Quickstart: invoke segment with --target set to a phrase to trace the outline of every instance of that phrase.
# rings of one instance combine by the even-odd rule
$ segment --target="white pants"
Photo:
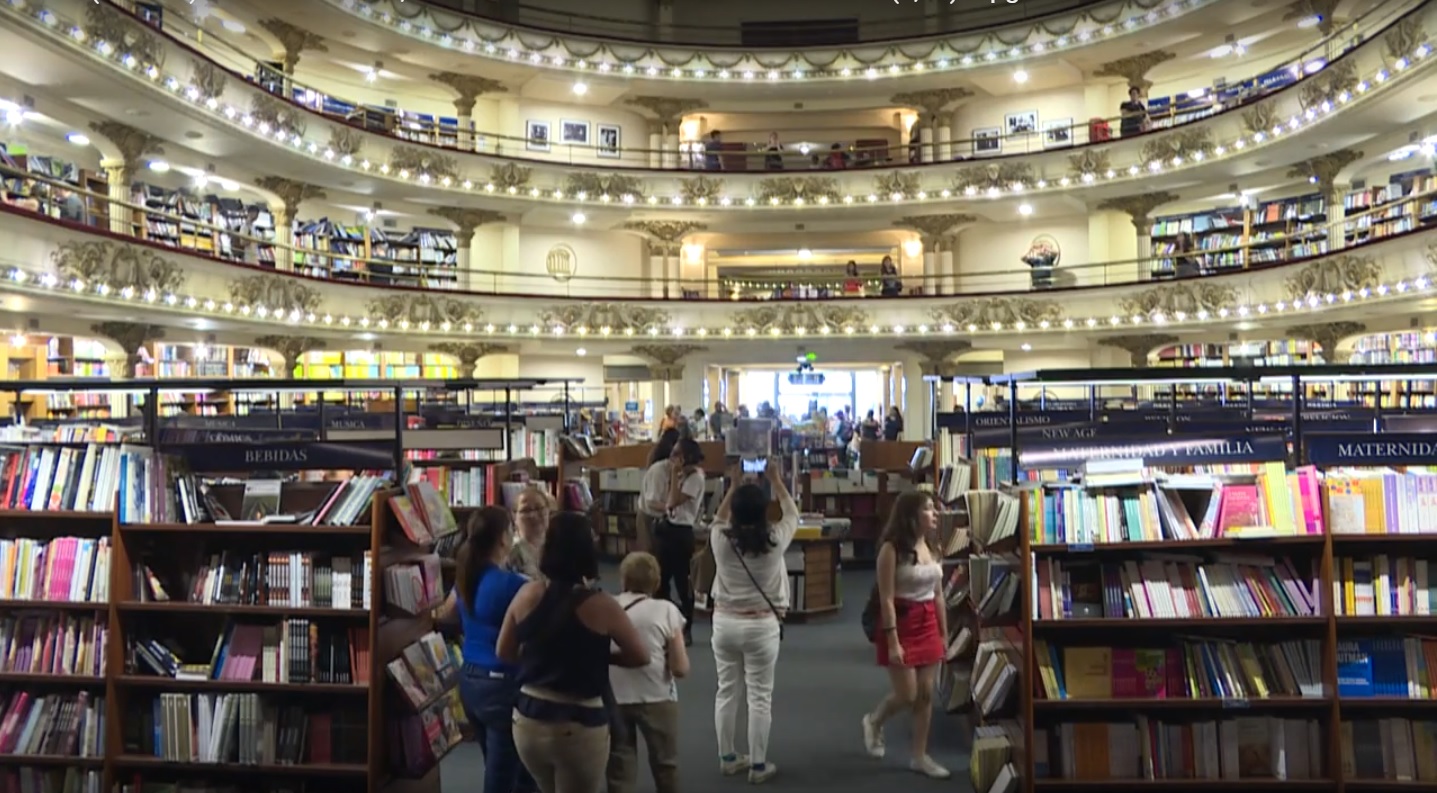
[[[756,618],[728,616],[719,611],[713,615],[712,639],[718,682],[715,706],[715,721],[720,757],[736,754],[735,737],[740,679],[742,674],[748,709],[749,762],[756,765],[766,762],[766,753],[772,722],[771,705],[776,665],[780,647],[780,626],[776,617]]]

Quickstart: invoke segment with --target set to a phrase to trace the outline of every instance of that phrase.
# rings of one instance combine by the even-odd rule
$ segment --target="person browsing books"
[[[932,778],[947,779],[951,773],[928,755],[933,696],[938,669],[945,656],[946,612],[944,605],[941,555],[936,546],[938,515],[931,496],[927,492],[909,491],[898,496],[881,538],[876,567],[879,627],[874,637],[878,664],[887,668],[891,690],[873,711],[863,716],[862,729],[866,752],[877,759],[884,756],[883,726],[890,718],[907,709],[913,717],[910,769]]]
[[[564,511],[553,518],[545,538],[539,565],[541,577],[524,585],[512,601],[498,635],[496,650],[500,660],[517,666],[520,687],[513,712],[514,736],[518,753],[542,793],[599,793],[604,789],[610,742],[610,713],[604,702],[610,691],[609,665],[637,668],[650,664],[650,650],[617,600],[597,588],[598,558],[594,531],[586,514]]]
[[[654,531],[667,512],[668,490],[671,478],[670,460],[681,435],[677,429],[670,429],[661,434],[650,454],[647,468],[641,483],[640,497],[637,504],[639,549],[649,551],[654,550]]]
[[[729,470],[730,486],[716,514],[709,539],[716,567],[711,597],[714,604],[712,641],[718,684],[715,700],[715,720],[721,772],[730,776],[747,771],[750,783],[763,783],[777,774],[777,764],[768,761],[767,750],[772,723],[771,704],[784,615],[789,605],[788,574],[784,556],[797,531],[799,510],[782,479],[779,460],[770,459],[764,477],[781,507],[781,519],[771,525],[768,520],[769,493],[757,482],[745,482],[741,464]],[[736,752],[735,739],[740,680],[746,687],[749,752],[746,756]]]
[[[515,516],[517,520],[517,537],[510,551],[506,565],[511,570],[522,574],[532,579],[539,577],[539,561],[548,525],[558,506],[552,494],[542,486],[531,484],[523,489],[515,503]]]
[[[635,552],[626,556],[620,566],[622,593],[617,598],[647,646],[651,663],[641,668],[610,667],[610,679],[623,728],[612,735],[607,775],[608,793],[632,793],[635,788],[638,754],[637,737],[643,735],[656,793],[678,793],[678,738],[679,716],[676,679],[688,676],[690,665],[684,638],[684,617],[672,602],[654,597],[660,582],[659,561],[649,553]]]
[[[530,793],[538,789],[518,756],[513,737],[513,711],[518,692],[515,666],[500,659],[496,650],[498,635],[511,602],[528,579],[504,566],[514,537],[509,511],[497,506],[487,506],[471,514],[464,542],[456,555],[455,586],[434,617],[441,625],[458,620],[463,632],[462,655],[464,662],[458,687],[466,716],[473,728],[484,759],[484,793]]]

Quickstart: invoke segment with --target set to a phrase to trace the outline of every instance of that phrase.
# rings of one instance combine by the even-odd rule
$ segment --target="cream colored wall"
[[[497,144],[503,147],[499,152],[535,159],[596,165],[614,164],[616,160],[596,158],[591,149],[560,143],[562,120],[588,122],[590,147],[597,141],[597,124],[616,125],[621,129],[620,147],[626,149],[643,149],[648,147],[648,121],[638,113],[620,108],[579,102],[565,103],[542,101],[520,97],[493,99],[476,103],[473,115],[476,130],[523,140],[527,134],[528,121],[548,122],[550,129],[551,150],[547,153],[528,150],[521,141],[481,141],[477,143],[481,151],[494,151]]]
[[[983,222],[965,228],[958,237],[955,249],[955,265],[958,274],[957,287],[959,291],[986,292],[1006,290],[1027,290],[1030,284],[1028,267],[1021,260],[1036,237],[1045,234],[1056,239],[1061,252],[1061,260],[1056,274],[1060,287],[1092,283],[1102,278],[1101,270],[1072,267],[1091,262],[1089,247],[1089,222],[1087,216],[1072,217],[1048,220],[1036,217],[1022,222],[1001,223]]]
[[[1084,89],[1079,85],[1064,89],[1010,96],[988,96],[969,100],[952,114],[952,139],[966,141],[954,154],[963,157],[973,157],[972,145],[965,143],[972,138],[974,129],[995,127],[1006,130],[1006,115],[1037,110],[1039,131],[1046,122],[1068,119],[1076,123],[1087,117]],[[1039,135],[1033,135],[1030,147],[1015,149],[1019,151],[1039,151],[1043,148]],[[1023,146],[1020,142],[1009,140],[1004,142],[1004,153],[1013,153],[1015,146]]]
[[[482,291],[498,290],[516,292],[554,292],[556,283],[546,269],[547,255],[557,245],[566,245],[573,250],[576,266],[573,280],[569,281],[569,295],[580,296],[631,295],[639,290],[647,266],[643,240],[635,234],[615,231],[592,231],[514,226],[510,224],[493,224],[476,230],[471,253],[471,266],[481,273],[474,276],[474,287]]]
[[[515,356],[518,360],[518,378],[582,378],[582,382],[570,384],[571,391],[576,399],[580,396],[579,389],[583,390],[583,398],[602,399],[605,388],[603,377],[603,358],[599,355],[578,356],[575,350],[583,345],[574,340],[566,341],[545,342],[538,352],[523,352]]]

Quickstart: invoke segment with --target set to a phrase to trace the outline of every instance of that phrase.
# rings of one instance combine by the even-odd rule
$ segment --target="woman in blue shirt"
[[[462,652],[464,663],[459,688],[466,714],[476,733],[485,761],[484,793],[529,793],[536,790],[535,782],[518,757],[513,736],[513,710],[518,692],[515,666],[501,660],[495,652],[499,631],[511,601],[528,579],[504,566],[513,540],[513,524],[508,510],[490,505],[474,512],[469,522],[466,541],[456,555],[456,584],[436,618],[453,622],[456,613],[463,632]]]

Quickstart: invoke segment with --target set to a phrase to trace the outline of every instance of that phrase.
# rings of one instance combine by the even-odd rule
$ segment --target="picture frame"
[[[591,128],[589,121],[565,120],[560,120],[560,143],[585,146],[589,145]]]
[[[526,124],[526,147],[527,151],[546,152],[551,151],[551,139],[550,135],[551,127],[549,121],[528,120]]]
[[[622,139],[622,129],[620,125],[606,124],[596,124],[595,137],[596,156],[602,158],[620,159],[621,155]]]
[[[1037,134],[1039,130],[1039,123],[1038,111],[1034,110],[1007,114],[1005,118],[1005,128],[1008,136]]]
[[[1043,148],[1054,148],[1065,147],[1073,145],[1073,119],[1067,118],[1065,119],[1050,120],[1043,123]]]
[[[972,132],[974,155],[989,155],[1001,153],[1002,149],[1002,129],[998,127],[987,127],[985,128],[975,128]]]

